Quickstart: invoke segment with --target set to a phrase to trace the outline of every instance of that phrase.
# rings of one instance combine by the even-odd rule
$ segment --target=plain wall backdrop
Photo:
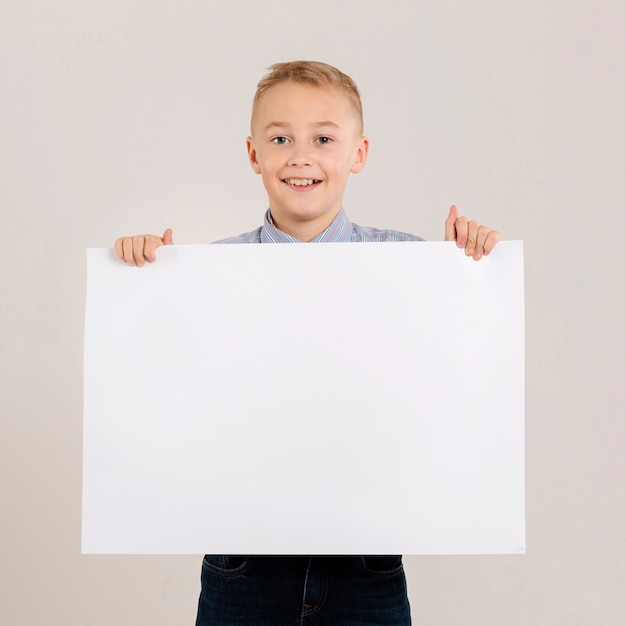
[[[525,242],[527,341],[527,555],[504,557],[407,557],[405,561],[416,626],[527,626],[531,625],[616,626],[626,623],[626,434],[623,379],[625,369],[626,269],[623,252],[626,194],[626,5],[620,0],[361,2],[341,0],[296,4],[282,0],[241,2],[117,0],[107,2],[0,0],[0,323],[0,451],[2,583],[0,587],[0,623],[15,626],[43,623],[76,626],[192,625],[199,588],[201,557],[81,556],[80,551],[82,432],[82,358],[86,247],[110,246],[117,236],[174,228],[175,242],[202,243],[251,230],[260,224],[267,202],[260,179],[251,172],[245,152],[251,101],[257,81],[271,62],[304,58],[328,61],[353,76],[361,88],[372,152],[366,169],[350,181],[345,206],[353,222],[441,239],[449,205],[457,202],[462,212]]]

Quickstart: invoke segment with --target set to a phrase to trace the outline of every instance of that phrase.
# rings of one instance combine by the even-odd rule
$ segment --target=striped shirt
[[[382,230],[368,227],[364,227],[351,223],[343,208],[342,208],[329,226],[310,242],[385,242],[406,241],[423,241],[420,237],[392,230]],[[278,229],[273,222],[269,208],[265,214],[264,225],[255,230],[238,236],[220,240],[214,243],[233,243],[237,244],[256,243],[302,243],[300,240]]]

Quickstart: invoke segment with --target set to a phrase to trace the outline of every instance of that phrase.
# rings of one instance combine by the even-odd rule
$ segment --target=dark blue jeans
[[[201,579],[202,585],[196,626],[409,626],[411,622],[404,572],[400,556],[351,557],[231,557],[206,555],[203,562]]]

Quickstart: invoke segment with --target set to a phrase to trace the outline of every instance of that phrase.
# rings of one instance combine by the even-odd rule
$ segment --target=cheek
[[[262,154],[258,161],[260,170],[268,175],[276,173],[279,167],[276,157],[273,155]]]
[[[352,164],[352,162],[347,159],[344,159],[333,168],[333,173],[335,178],[343,182],[348,178]]]
[[[276,188],[279,183],[276,176],[274,171],[263,168],[260,172],[263,183],[266,188],[272,187]]]

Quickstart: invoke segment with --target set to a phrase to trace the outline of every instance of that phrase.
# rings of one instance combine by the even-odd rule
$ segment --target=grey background
[[[244,150],[253,90],[265,67],[278,60],[310,58],[331,62],[353,76],[362,90],[371,155],[365,171],[351,180],[344,204],[354,222],[441,238],[449,204],[525,243],[527,306],[527,555],[506,557],[406,557],[406,567],[416,625],[620,625],[626,622],[624,365],[626,304],[626,265],[623,257],[626,155],[626,6],[622,1],[432,2],[325,1],[298,5],[283,1],[197,2],[0,1],[0,287],[0,455],[2,572],[0,622],[12,626],[43,623],[83,626],[193,624],[201,557],[100,557],[80,555],[81,482],[82,350],[86,247],[110,245],[120,235],[174,228],[175,242],[202,243],[258,227],[267,203],[260,179],[250,171]]]

